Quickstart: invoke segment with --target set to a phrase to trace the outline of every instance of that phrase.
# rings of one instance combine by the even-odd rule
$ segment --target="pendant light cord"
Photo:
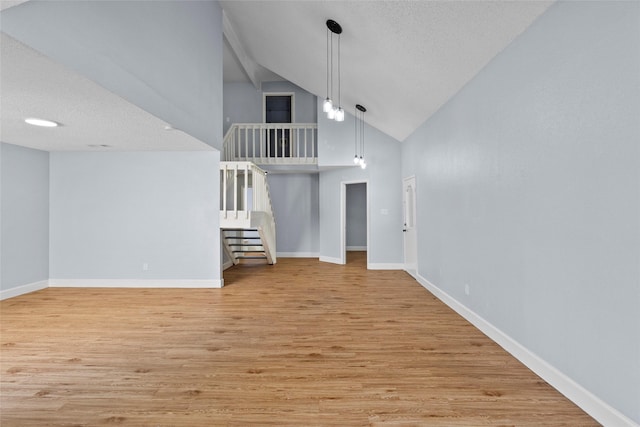
[[[330,61],[331,67],[330,65],[331,70],[330,75],[330,98],[333,98],[333,67],[334,69],[333,60],[333,33],[331,33],[330,36],[331,41],[330,44]]]
[[[358,154],[358,111],[356,107],[354,114],[354,124],[355,134],[354,141],[355,155],[357,158]]]
[[[361,156],[364,160],[364,114],[366,113],[362,112],[361,114],[361,118],[360,122],[361,128],[360,136],[361,140]]]
[[[327,27],[326,47],[327,53],[327,72],[326,76],[327,82],[327,92],[326,98],[330,98],[329,90],[330,60],[330,52],[329,43],[330,31]]]
[[[338,108],[342,107],[341,106],[341,81],[340,54],[340,40],[341,38],[339,33],[337,37],[338,41],[338,47],[337,51],[338,51],[338,80]]]

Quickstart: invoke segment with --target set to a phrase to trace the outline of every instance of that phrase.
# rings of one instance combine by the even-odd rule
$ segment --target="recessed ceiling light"
[[[56,127],[60,125],[60,124],[53,121],[43,119],[33,118],[26,118],[25,121],[27,123],[35,126],[46,127]]]

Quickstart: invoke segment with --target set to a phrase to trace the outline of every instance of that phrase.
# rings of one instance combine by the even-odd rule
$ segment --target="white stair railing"
[[[224,138],[224,161],[249,161],[259,164],[317,164],[317,124],[283,123],[243,123],[231,125]]]
[[[221,228],[256,228],[262,238],[266,255],[270,264],[276,263],[276,229],[271,200],[265,171],[250,162],[220,162],[221,178],[221,189],[220,224]]]

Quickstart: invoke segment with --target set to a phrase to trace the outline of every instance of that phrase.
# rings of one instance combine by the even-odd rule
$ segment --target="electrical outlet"
[[[148,271],[148,263],[143,263],[142,268],[143,271]]]
[[[466,296],[467,295],[471,294],[470,293],[470,288],[469,284],[465,284],[465,288],[464,288]]]

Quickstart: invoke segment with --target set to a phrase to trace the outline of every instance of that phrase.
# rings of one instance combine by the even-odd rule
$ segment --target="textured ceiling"
[[[0,86],[2,103],[0,111],[0,141],[47,151],[84,150],[110,151],[179,150],[211,150],[209,146],[179,130],[165,131],[166,123],[63,66],[57,63],[1,32],[0,37]],[[57,128],[40,128],[24,123],[26,117],[35,117],[48,119],[64,124]]]
[[[221,1],[224,10],[245,51],[255,62],[312,93],[322,97],[326,96],[326,20],[330,18],[339,22],[344,29],[341,37],[342,65],[342,106],[350,113],[358,102],[367,108],[366,120],[375,127],[402,141],[453,96],[488,63],[549,7],[552,1],[499,1]]]
[[[454,95],[486,64],[524,30],[553,2],[547,1],[221,1],[227,18],[242,49],[243,58],[254,64],[253,79],[260,81],[286,79],[321,97],[326,96],[326,18],[336,19],[343,27],[342,42],[342,105],[350,113],[357,102],[367,107],[366,122],[399,140],[403,140]],[[1,64],[0,85],[2,100],[0,112],[0,139],[5,142],[48,150],[187,150],[210,149],[206,145],[179,131],[164,131],[165,123],[79,75],[3,34],[0,43]],[[229,44],[225,40],[224,65],[224,81],[247,81],[248,77]],[[41,129],[25,125],[23,117],[40,115],[61,122],[66,126],[54,129]],[[0,10],[19,4],[24,0],[0,0]],[[109,144],[109,148],[89,147]]]

